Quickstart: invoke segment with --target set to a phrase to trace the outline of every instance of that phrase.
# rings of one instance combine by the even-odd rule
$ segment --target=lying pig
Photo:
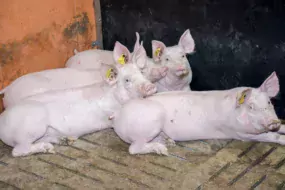
[[[74,88],[89,85],[100,82],[103,82],[100,73],[100,66],[96,69],[83,71],[71,68],[63,68],[47,70],[28,74],[21,77],[12,82],[12,83],[1,91],[0,90],[0,94],[4,94],[3,103],[4,101],[4,107],[6,108],[20,102],[26,98],[37,94],[44,93],[50,91],[64,89]],[[137,50],[138,64],[137,64],[141,70],[142,73],[148,78],[159,79],[165,76],[167,71],[167,67],[157,65],[151,69],[145,69],[148,59],[145,50],[142,46],[138,45]],[[118,42],[120,48],[121,54],[119,57],[117,52],[118,48],[114,48],[114,52],[121,64],[123,64],[132,58],[130,53],[128,49],[124,46]],[[116,72],[115,70],[111,72]],[[114,56],[111,57],[114,59]]]
[[[113,58],[113,52],[111,51],[106,50],[92,49],[93,50],[88,50],[80,52],[76,50],[74,50],[75,55],[69,58],[67,61],[65,66],[68,68],[72,68],[80,70],[100,69],[101,63],[112,65],[116,63],[115,62]],[[150,82],[155,82],[166,76],[167,71],[169,67],[163,66],[159,63],[155,64],[154,63],[151,59],[147,57],[146,61],[142,65],[138,65],[141,70],[148,80],[152,81]],[[143,46],[143,43],[140,44],[140,37],[138,33],[136,31],[136,42],[134,48],[134,52],[141,46]],[[132,52],[131,54],[130,52],[128,60],[132,56]],[[143,53],[146,55],[146,52]]]
[[[171,91],[190,91],[190,84],[192,80],[192,71],[190,65],[186,56],[186,54],[192,53],[194,52],[195,44],[190,32],[189,28],[183,34],[180,38],[178,45],[172,46],[167,48],[164,43],[159,41],[153,40],[152,43],[153,60],[157,63],[167,66],[169,70],[166,76],[160,80],[156,82],[158,92]]]
[[[64,89],[74,87],[78,87],[92,84],[96,82],[100,82],[97,75],[99,71],[81,71],[70,68],[60,68],[56,69],[52,69],[38,72],[30,73],[20,77],[11,83],[11,84],[0,91],[0,94],[4,94],[3,102],[5,108],[13,105],[21,101],[27,97],[35,94],[42,93],[52,90]]]
[[[115,66],[105,65],[101,67],[102,76],[107,83],[112,87],[105,93],[98,94],[94,97],[69,99],[69,95],[77,92],[73,88],[73,92],[63,91],[56,91],[54,95],[50,92],[42,96],[57,96],[62,97],[66,96],[66,101],[53,101],[45,103],[33,100],[25,100],[14,106],[7,108],[0,116],[0,139],[6,144],[13,147],[12,154],[14,157],[25,156],[36,153],[54,153],[54,146],[50,143],[55,143],[60,144],[63,139],[76,139],[80,136],[107,128],[111,126],[110,114],[111,115],[119,111],[122,105],[131,99],[149,96],[156,92],[156,87],[142,75],[136,64],[132,64],[137,60],[132,60],[123,65],[117,62]],[[114,52],[115,61],[119,59],[117,53],[121,54],[125,50],[121,48],[119,43],[116,43],[115,48],[119,50]],[[111,68],[118,71],[118,75],[111,77],[109,72]],[[79,87],[77,95],[80,96],[81,89]]]
[[[130,144],[129,151],[130,154],[143,154],[153,152],[167,155],[167,147],[160,141],[169,138],[170,142],[209,139],[233,139],[249,141],[271,142],[285,145],[285,135],[281,135],[285,130],[284,125],[281,126],[280,122],[271,103],[270,98],[275,97],[279,91],[279,82],[275,72],[267,78],[259,88],[241,87],[221,91],[167,92],[156,94],[143,100],[133,100],[127,103],[122,109],[114,118],[114,129],[121,139]]]

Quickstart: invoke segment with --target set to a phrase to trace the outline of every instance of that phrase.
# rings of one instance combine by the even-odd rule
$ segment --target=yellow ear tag
[[[113,74],[113,69],[111,68],[109,68],[106,73],[106,78],[110,79],[111,77],[112,72]]]
[[[244,91],[243,93],[242,91],[241,97],[238,99],[239,105],[243,104],[245,100],[246,96],[246,91]]]
[[[119,57],[118,62],[123,65],[126,63],[126,56],[123,54]]]
[[[162,48],[157,48],[155,51],[155,55],[156,57],[160,55],[161,49]]]

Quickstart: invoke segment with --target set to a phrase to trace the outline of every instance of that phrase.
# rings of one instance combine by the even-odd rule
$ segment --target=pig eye
[[[182,55],[182,58],[185,58],[185,55]]]
[[[167,59],[166,57],[166,61],[169,61],[168,57]]]
[[[252,111],[254,107],[253,104],[249,104],[249,107]]]
[[[268,101],[268,105],[271,105],[271,103],[272,102]]]
[[[127,83],[131,81],[130,78],[125,78],[125,82]]]

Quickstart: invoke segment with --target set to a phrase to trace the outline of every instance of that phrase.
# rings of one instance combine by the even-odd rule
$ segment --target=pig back
[[[114,65],[115,63],[113,56],[113,52],[112,51],[104,50],[100,50],[94,49],[96,50],[87,50],[79,53],[73,56],[68,59],[65,65],[65,67],[72,68],[80,70],[96,69],[100,69],[102,63],[110,65]]]

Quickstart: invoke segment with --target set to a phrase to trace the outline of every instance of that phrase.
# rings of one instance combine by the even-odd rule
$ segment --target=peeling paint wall
[[[17,0],[1,0],[0,13],[0,90],[17,78],[25,74],[42,70],[63,67],[67,59],[73,55],[73,49],[75,48],[80,51],[91,48],[92,41],[96,41],[96,33],[94,13],[93,0],[51,0],[47,1],[27,0],[23,1]]]

